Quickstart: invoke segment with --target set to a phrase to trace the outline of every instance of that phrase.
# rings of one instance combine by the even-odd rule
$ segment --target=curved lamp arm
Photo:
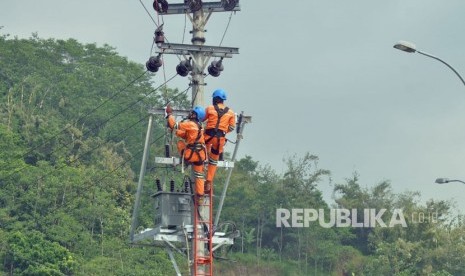
[[[465,82],[464,80],[458,72],[450,65],[441,59],[437,57],[427,53],[416,50],[418,53],[426,56],[437,60],[441,62],[451,69],[460,79],[465,86]]]
[[[444,64],[452,70],[460,79],[465,86],[465,82],[461,75],[456,71],[453,67],[443,60],[437,57],[427,53],[417,50],[415,44],[405,41],[399,41],[398,43],[393,46],[393,47],[397,49],[405,52],[412,53],[418,52],[418,53],[437,60]]]

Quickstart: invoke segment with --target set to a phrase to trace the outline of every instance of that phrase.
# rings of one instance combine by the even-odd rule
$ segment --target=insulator
[[[158,13],[166,13],[168,9],[168,4],[167,0],[154,0],[153,7]]]
[[[156,181],[157,191],[162,191],[161,182],[160,184],[160,179],[156,179],[155,183]]]
[[[155,42],[156,44],[163,43],[164,43],[165,40],[164,33],[163,31],[156,31],[155,34]]]
[[[220,74],[224,69],[223,65],[222,64],[222,60],[218,60],[220,61],[212,61],[211,65],[209,65],[208,70],[209,74],[214,77],[218,77]]]
[[[161,54],[157,56],[154,56],[150,57],[148,61],[146,63],[146,67],[148,71],[153,72],[157,72],[160,67],[162,66],[163,62],[161,58]]]
[[[164,43],[165,38],[164,36],[163,27],[164,23],[163,23],[157,27],[155,31],[155,36],[154,41],[156,44],[163,43]]]
[[[181,64],[179,64],[178,66],[177,64],[176,71],[180,76],[184,77],[188,75],[189,71],[186,67]]]
[[[146,67],[148,71],[153,72],[157,72],[159,68],[159,67],[154,66],[151,62],[150,59],[146,62]]]
[[[165,157],[168,157],[166,158],[170,157],[170,145],[169,144],[165,144]]]
[[[175,188],[175,184],[174,180],[170,180],[170,192],[174,192]]]
[[[185,193],[189,193],[189,181],[185,181],[184,184],[184,191]]]
[[[187,76],[192,69],[192,65],[190,64],[190,60],[184,60],[180,62],[181,63],[177,65],[176,70],[179,75],[184,77]]]
[[[184,2],[189,8],[191,12],[195,12],[200,10],[201,8],[202,10],[202,1],[200,0],[185,0]]]
[[[236,6],[239,2],[239,0],[221,0],[221,3],[223,7],[226,11],[232,11]]]
[[[155,35],[155,42],[156,44],[163,43],[164,43],[165,39],[164,34],[164,32],[160,31],[161,32],[156,32]]]
[[[217,67],[211,65],[208,67],[208,71],[210,75],[214,77],[218,77],[219,76],[221,72],[219,71]]]

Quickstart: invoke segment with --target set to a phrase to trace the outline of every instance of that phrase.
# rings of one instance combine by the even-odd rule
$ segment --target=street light
[[[437,178],[435,182],[435,183],[440,184],[444,184],[452,182],[459,182],[463,184],[465,184],[465,182],[461,180],[451,180],[447,178]]]
[[[444,61],[437,57],[427,53],[417,50],[415,44],[405,41],[400,41],[392,47],[410,53],[414,53],[416,52],[423,55],[437,60],[441,62],[451,69],[460,79],[465,86],[465,82],[464,80],[458,72],[450,65]]]

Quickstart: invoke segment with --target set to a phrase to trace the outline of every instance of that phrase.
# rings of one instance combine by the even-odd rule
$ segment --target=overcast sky
[[[401,39],[415,43],[418,49],[443,59],[459,72],[465,73],[465,36],[463,30],[465,23],[465,0],[392,0],[388,1],[364,0],[309,0],[277,1],[241,0],[241,12],[214,13],[207,25],[206,44],[218,46],[231,18],[222,46],[239,47],[240,54],[224,61],[225,70],[219,78],[208,77],[205,97],[209,102],[211,92],[220,86],[228,92],[228,104],[237,112],[243,111],[253,117],[253,123],[246,126],[239,156],[250,155],[264,165],[269,163],[279,174],[285,170],[282,158],[296,154],[301,157],[307,151],[320,157],[319,168],[332,170],[332,183],[341,183],[355,172],[359,173],[362,186],[370,187],[384,180],[390,180],[396,194],[406,191],[421,191],[423,201],[429,199],[454,199],[461,210],[465,210],[465,185],[458,183],[439,185],[433,182],[439,177],[465,180],[465,86],[453,71],[439,61],[417,54],[410,54],[394,49],[393,45]],[[151,0],[83,0],[79,1],[53,0],[0,0],[0,33],[26,38],[36,31],[40,37],[61,39],[74,38],[83,43],[109,44],[130,60],[143,64],[150,56],[155,25],[142,4],[146,7],[156,22],[164,22],[166,38],[172,43],[190,43],[190,22],[182,15],[157,16],[153,9]],[[173,75],[178,61],[175,56],[166,56],[165,61],[167,79]],[[183,90],[187,88],[188,78],[177,77],[169,86]],[[329,199],[332,186],[325,180],[319,185]],[[163,83],[163,73],[153,77],[156,83]]]

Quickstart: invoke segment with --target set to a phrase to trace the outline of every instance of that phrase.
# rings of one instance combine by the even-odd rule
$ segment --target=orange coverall
[[[200,196],[204,195],[204,182],[205,178],[203,170],[204,168],[204,162],[206,158],[205,142],[201,124],[193,120],[187,120],[179,122],[175,122],[174,116],[169,115],[167,119],[168,125],[171,129],[176,129],[175,135],[185,140],[179,140],[177,144],[177,148],[180,155],[187,163],[192,164],[193,172],[195,179],[195,191],[196,195]]]
[[[206,108],[206,116],[204,120],[206,121],[205,134],[205,140],[208,152],[209,162],[208,161],[207,180],[211,183],[213,183],[213,179],[216,172],[218,160],[220,155],[223,151],[224,146],[226,142],[226,134],[234,130],[236,124],[236,120],[234,112],[222,103],[217,103],[215,109],[215,105],[211,105]]]

